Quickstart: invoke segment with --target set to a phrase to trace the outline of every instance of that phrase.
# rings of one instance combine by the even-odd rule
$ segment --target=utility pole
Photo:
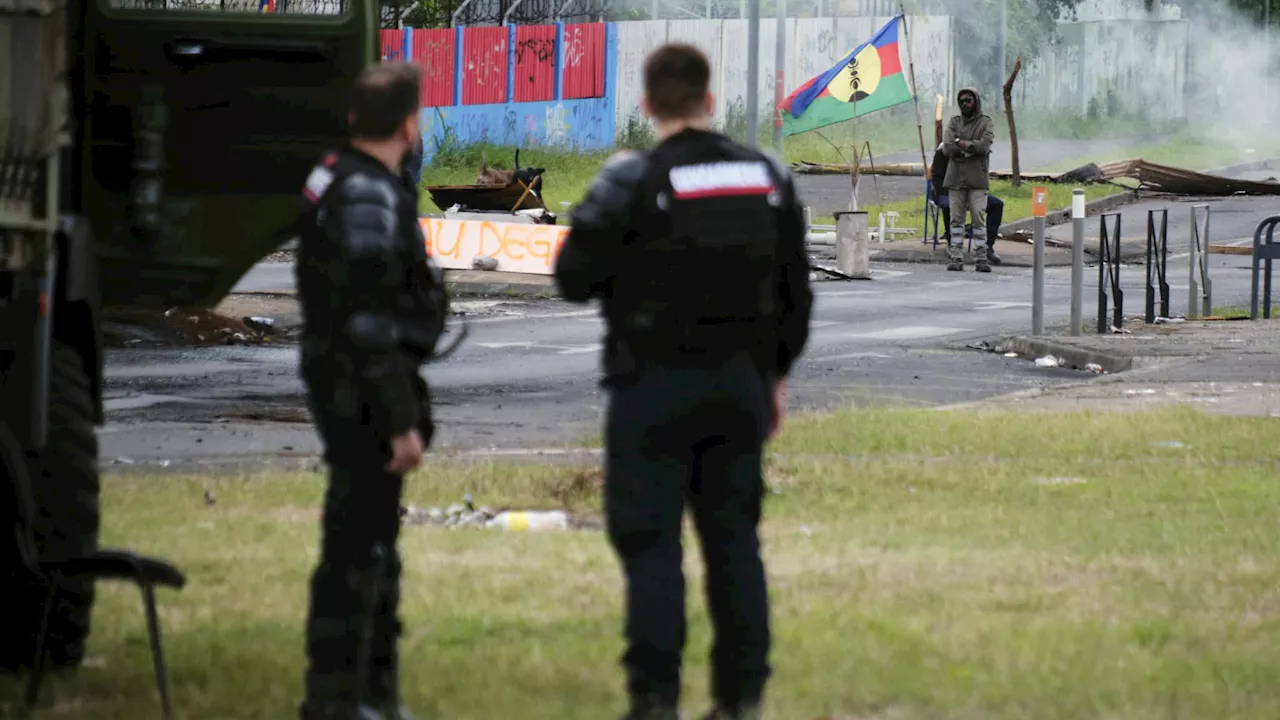
[[[746,117],[747,146],[756,149],[759,144],[758,122],[759,118],[759,42],[760,0],[749,0],[747,78],[748,84],[746,102],[747,119]]]
[[[777,8],[775,62],[775,100],[774,107],[773,146],[779,160],[783,159],[782,113],[780,105],[785,98],[786,36],[785,32],[787,11],[785,0],[776,0]]]

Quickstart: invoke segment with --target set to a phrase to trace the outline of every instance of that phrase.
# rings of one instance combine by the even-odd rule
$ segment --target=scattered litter
[[[1137,390],[1132,389],[1124,391],[1126,395],[1151,395],[1156,394],[1157,391],[1153,389],[1145,389]]]
[[[1119,328],[1113,325],[1112,324],[1109,328],[1110,333],[1115,334],[1131,334],[1132,331],[1126,328]]]
[[[1151,443],[1151,447],[1164,448],[1182,448],[1187,447],[1185,444],[1179,441],[1157,441]]]
[[[274,328],[275,322],[274,318],[264,317],[255,317],[244,317],[243,321],[249,328],[263,332],[267,332]]]
[[[114,464],[123,464],[130,465],[135,464],[135,461],[130,458],[122,456],[119,456],[114,459]]]
[[[1004,358],[1005,357],[1011,358],[1018,357],[1018,353],[1014,352],[1007,352],[1005,353],[1004,354]]]
[[[1098,374],[1105,374],[1105,371],[1102,366],[1096,363],[1088,363],[1084,369],[1088,372]]]
[[[1057,358],[1051,355],[1048,355],[1035,360],[1035,365],[1038,367],[1058,367],[1066,363],[1062,358]]]
[[[1074,477],[1052,477],[1048,478],[1040,478],[1036,480],[1037,484],[1048,486],[1073,485],[1084,484],[1088,482],[1084,478]]]
[[[1263,387],[1264,385],[1265,384],[1259,382],[1256,382],[1252,383],[1253,388],[1254,387]]]
[[[462,504],[454,504],[444,508],[419,508],[412,506],[401,507],[400,515],[403,523],[417,525],[429,525],[453,529],[464,528],[484,528],[520,531],[583,529],[595,528],[598,523],[593,524],[590,520],[571,517],[565,510],[497,510],[485,506],[475,507],[468,493]]]
[[[564,511],[506,511],[486,522],[485,527],[509,530],[563,530],[569,528],[569,517]]]
[[[807,526],[802,526],[801,532],[804,536],[808,537],[812,536],[813,532],[811,528]]]
[[[1184,317],[1164,317],[1163,316],[1155,318],[1155,324],[1182,323],[1186,321]]]

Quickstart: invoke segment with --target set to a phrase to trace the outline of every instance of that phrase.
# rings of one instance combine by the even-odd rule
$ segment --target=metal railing
[[[1146,289],[1145,320],[1149,325],[1156,321],[1156,299],[1158,290],[1160,304],[1159,317],[1169,317],[1170,289],[1167,279],[1168,240],[1167,236],[1168,224],[1168,209],[1148,211],[1148,225],[1146,259]],[[1161,218],[1158,227],[1156,220],[1157,212]]]
[[[1114,299],[1113,319],[1111,326],[1119,330],[1123,324],[1123,292],[1121,288],[1119,274],[1121,254],[1121,213],[1107,213],[1100,216],[1099,270],[1097,332],[1101,334],[1108,334],[1108,288]],[[1114,227],[1109,233],[1108,218],[1114,218]]]
[[[1188,319],[1212,315],[1212,283],[1209,277],[1208,251],[1210,232],[1210,206],[1206,204],[1191,205],[1190,253],[1188,297]],[[1203,210],[1203,227],[1200,218],[1199,210]]]
[[[1250,317],[1252,321],[1258,319],[1259,289],[1259,277],[1260,265],[1265,265],[1265,274],[1263,294],[1263,317],[1267,319],[1271,318],[1271,298],[1272,260],[1280,258],[1280,243],[1275,242],[1275,231],[1280,222],[1280,215],[1265,218],[1256,228],[1253,241],[1252,265],[1251,308]]]

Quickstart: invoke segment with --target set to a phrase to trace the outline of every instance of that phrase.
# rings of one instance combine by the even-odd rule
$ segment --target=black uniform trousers
[[[759,700],[770,669],[767,658],[770,642],[767,589],[758,536],[763,490],[762,454],[771,414],[770,392],[758,367],[744,355],[711,367],[680,367],[647,363],[633,378],[611,386],[606,422],[605,512],[608,537],[622,564],[626,580],[626,650],[622,659],[631,696],[675,707],[679,699],[682,652],[686,641],[685,584],[682,568],[682,519],[686,500],[691,508],[706,567],[706,595],[715,635],[711,656],[713,697],[729,708]]]
[[[370,426],[356,419],[337,415],[313,404],[312,412],[325,447],[325,459],[330,468],[324,505],[320,557],[311,582],[311,600],[306,630],[306,647],[309,664],[306,679],[308,701],[349,703],[358,700],[379,707],[396,696],[399,587],[402,563],[397,549],[403,477],[383,470],[390,458],[383,444],[376,439]]]

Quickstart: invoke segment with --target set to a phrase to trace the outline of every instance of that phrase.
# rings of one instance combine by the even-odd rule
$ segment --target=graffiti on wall
[[[614,140],[614,115],[612,98],[593,99],[427,108],[422,111],[421,126],[424,143],[424,162],[429,162],[445,138],[446,130],[450,131],[456,141],[464,145],[484,143],[525,148],[552,147],[568,150],[603,150],[612,147]]]

